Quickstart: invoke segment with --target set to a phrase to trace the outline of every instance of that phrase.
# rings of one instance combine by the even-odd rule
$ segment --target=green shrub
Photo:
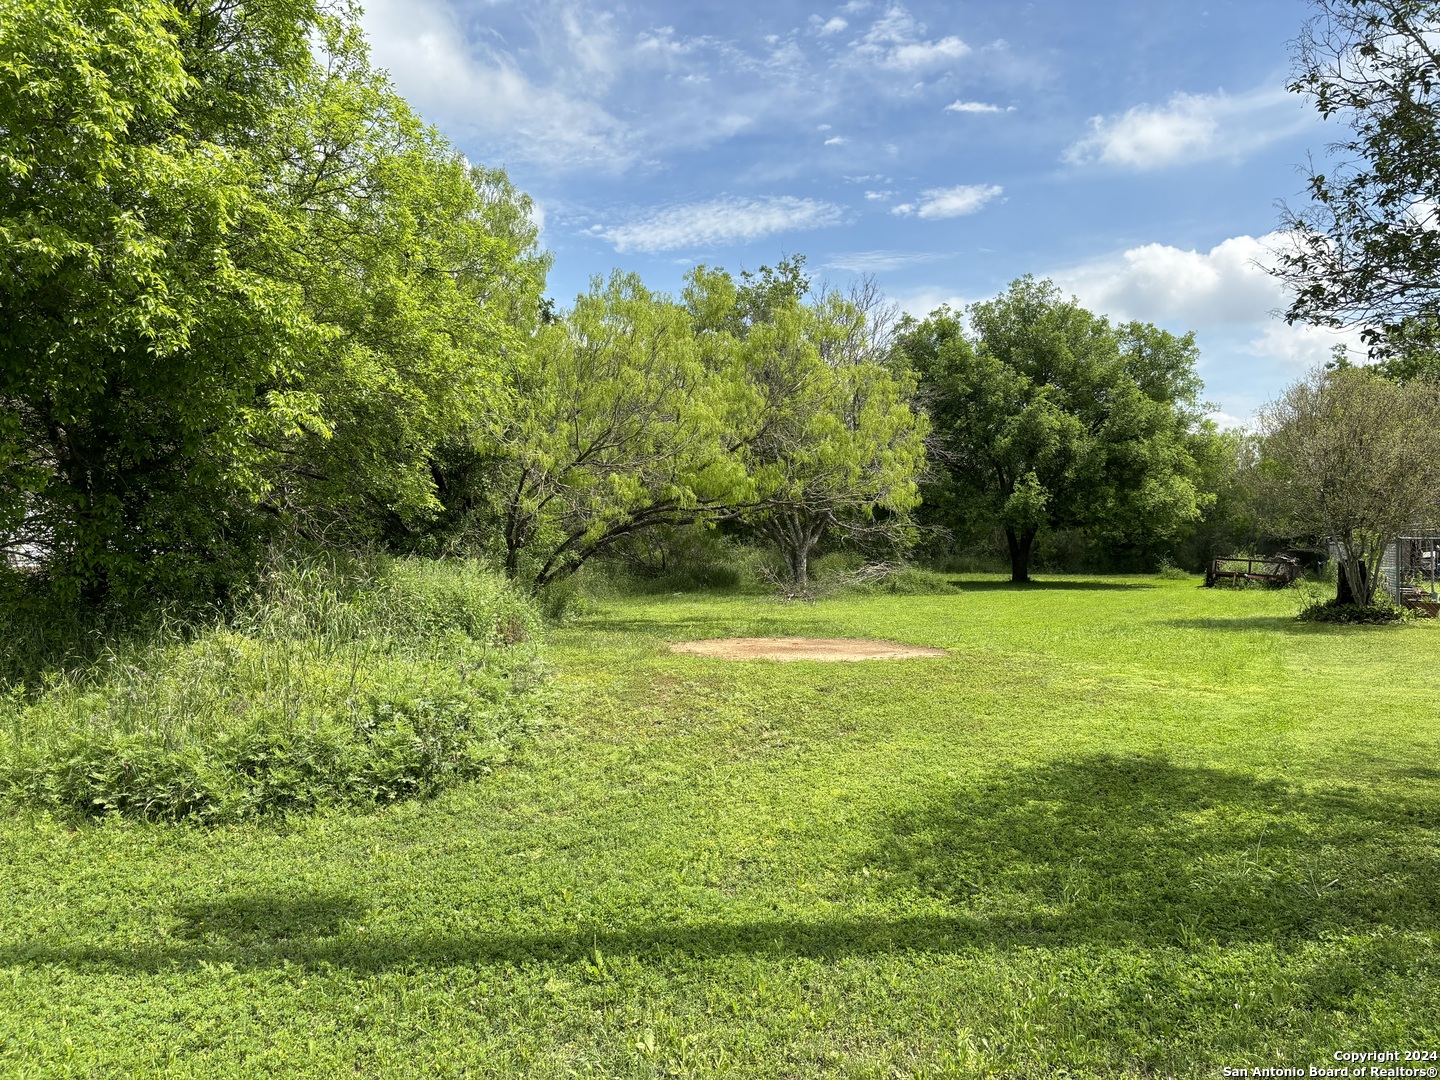
[[[57,668],[38,686],[14,682],[0,700],[0,795],[66,814],[216,822],[337,805],[382,803],[433,793],[452,781],[484,773],[545,704],[545,686],[536,652],[541,620],[533,605],[495,575],[471,564],[375,560],[344,568],[317,564],[285,565],[267,575],[231,618],[207,627],[158,630],[141,642],[119,642],[82,667]]]
[[[1376,625],[1400,622],[1407,617],[1407,611],[1384,596],[1377,596],[1375,602],[1369,605],[1341,604],[1334,600],[1312,602],[1305,606],[1297,616],[1298,621],[1358,625]]]
[[[585,582],[572,575],[550,583],[541,590],[538,598],[541,612],[546,620],[556,625],[562,625],[574,618],[585,614],[592,610],[593,604]],[[606,585],[612,585],[611,581],[607,578]]]
[[[1160,559],[1157,565],[1157,576],[1164,580],[1186,580],[1191,576],[1187,571],[1177,565],[1166,555]]]

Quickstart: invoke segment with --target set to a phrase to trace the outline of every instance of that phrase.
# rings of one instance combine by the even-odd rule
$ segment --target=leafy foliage
[[[970,308],[968,328],[960,315],[942,307],[923,322],[907,321],[899,335],[899,347],[916,369],[936,428],[936,459],[944,467],[939,500],[955,517],[977,519],[1004,527],[1015,581],[1027,581],[1031,549],[1041,529],[1082,528],[1108,541],[1175,536],[1216,500],[1202,486],[1215,428],[1199,416],[1195,342],[1138,322],[1116,327],[1061,296],[1053,284],[1025,277],[1013,283],[1004,295]]]
[[[108,651],[89,664],[55,672],[37,686],[14,685],[0,703],[0,792],[8,799],[71,815],[224,822],[339,804],[382,803],[434,793],[452,782],[486,773],[545,700],[533,650],[540,624],[532,607],[494,575],[473,566],[402,562],[356,567],[343,576],[318,564],[280,566],[230,622],[189,632],[175,630]]]
[[[415,115],[368,64],[353,10],[304,0],[218,0],[188,5],[17,2],[0,9],[0,286],[0,541],[40,557],[73,594],[215,593],[253,564],[263,523],[279,519],[314,536],[373,532],[375,520],[414,521],[435,509],[427,449],[494,398],[493,359],[544,276],[522,201],[499,173],[472,169]]]
[[[1327,601],[1318,601],[1308,605],[1296,616],[1300,622],[1331,623],[1345,625],[1383,625],[1404,621],[1405,611],[1397,605],[1386,603],[1355,604],[1341,603],[1334,599]]]
[[[1440,62],[1434,43],[1440,8],[1433,0],[1315,0],[1317,13],[1297,37],[1291,91],[1310,97],[1321,116],[1345,121],[1351,133],[1331,147],[1332,161],[1309,175],[1310,206],[1284,215],[1294,244],[1283,252],[1276,274],[1296,290],[1286,319],[1332,326],[1360,326],[1375,358],[1388,358],[1408,370],[1433,355],[1440,315],[1440,233],[1436,229],[1440,192]]]
[[[747,403],[729,355],[702,350],[683,306],[647,290],[636,275],[616,273],[607,281],[598,280],[564,317],[541,328],[526,347],[511,354],[506,369],[511,398],[477,437],[477,452],[472,459],[503,543],[504,563],[512,577],[522,572],[522,555],[533,560],[527,575],[541,587],[581,567],[591,556],[644,529],[686,522],[744,499],[751,484],[731,447]]]
[[[701,268],[692,276],[686,299],[700,326],[726,335],[740,358],[740,374],[755,405],[735,443],[754,486],[753,500],[740,515],[770,540],[785,559],[789,583],[805,588],[810,555],[827,533],[882,535],[893,545],[904,545],[910,512],[919,501],[917,479],[925,465],[926,419],[911,408],[915,382],[907,368],[886,361],[889,312],[883,307],[872,282],[864,282],[848,296],[826,288],[811,296],[800,256],[743,276],[737,285],[725,272]]]
[[[1348,367],[1317,371],[1291,386],[1262,416],[1263,437],[1259,475],[1274,530],[1286,536],[1327,539],[1336,545],[1344,576],[1360,608],[1369,607],[1377,589],[1379,567],[1387,545],[1408,527],[1440,521],[1440,385],[1424,379],[1399,386],[1364,368]]]

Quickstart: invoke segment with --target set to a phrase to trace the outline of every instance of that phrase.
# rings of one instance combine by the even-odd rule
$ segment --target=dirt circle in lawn
[[[943,657],[947,655],[944,649],[908,645],[882,640],[844,639],[797,637],[757,637],[753,638],[729,638],[670,643],[672,652],[734,660],[767,659],[781,661],[839,661],[888,660]]]

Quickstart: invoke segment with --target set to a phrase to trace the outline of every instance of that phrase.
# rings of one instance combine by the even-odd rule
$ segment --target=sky
[[[613,267],[637,271],[653,289],[675,292],[697,262],[739,271],[801,254],[812,277],[838,286],[872,274],[888,297],[912,314],[989,299],[1023,273],[1051,279],[1095,312],[1197,334],[1207,397],[1222,425],[1241,424],[1341,342],[1358,350],[1358,337],[1283,323],[1286,292],[1265,270],[1279,241],[1280,204],[1305,205],[1305,164],[1342,133],[1286,88],[1291,42],[1311,12],[1297,0],[1103,0],[1024,3],[744,0],[723,3],[595,2],[591,0],[368,0],[364,20],[375,63],[389,72],[398,90],[473,161],[502,166],[534,200],[543,243],[555,256],[548,289],[562,307]]]

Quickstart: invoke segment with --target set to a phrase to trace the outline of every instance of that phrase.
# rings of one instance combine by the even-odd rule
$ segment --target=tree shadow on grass
[[[933,793],[921,809],[896,814],[869,859],[884,870],[887,890],[939,898],[991,928],[997,942],[1061,943],[1133,941],[1155,946],[1271,940],[1385,928],[1429,931],[1440,925],[1440,872],[1430,855],[1435,839],[1434,789],[1417,787],[1379,797],[1359,787],[1312,794],[1234,771],[1177,765],[1158,757],[1104,755],[1049,764],[993,779],[982,788]]]
[[[338,893],[297,893],[261,892],[224,895],[181,905],[176,913],[180,922],[179,937],[193,942],[250,947],[273,943],[331,938],[343,932],[364,913],[365,906],[353,897]]]
[[[0,946],[0,966],[55,964],[88,969],[159,971],[224,962],[240,967],[324,965],[363,973],[417,967],[584,963],[596,953],[660,964],[733,955],[835,959],[879,954],[1008,952],[1017,949],[1088,946],[1186,950],[1248,943],[1294,948],[1305,942],[1371,939],[1386,932],[1431,934],[1440,924],[1440,872],[1432,855],[1436,836],[1436,778],[1409,774],[1379,795],[1375,783],[1403,776],[1371,764],[1354,787],[1312,794],[1235,771],[1177,765],[1156,757],[1098,755],[1013,771],[979,784],[932,787],[913,806],[876,821],[873,844],[846,878],[856,914],[829,918],[715,918],[686,923],[638,919],[623,925],[573,924],[542,932],[367,931],[355,924],[362,905],[354,898],[329,894],[242,894],[197,902],[180,910],[185,933],[133,947],[27,942]]]
[[[1300,635],[1318,635],[1357,632],[1394,632],[1401,624],[1353,625],[1301,622],[1293,616],[1255,616],[1222,616],[1179,618],[1164,620],[1160,624],[1182,629],[1208,632],[1212,631],[1253,633],[1266,631]]]
[[[1116,591],[1149,590],[1156,588],[1155,584],[1140,582],[1116,582],[1076,580],[1033,580],[1019,584],[1008,580],[968,580],[961,578],[952,578],[946,583],[967,592],[984,591],[1021,592],[1048,591]]]

